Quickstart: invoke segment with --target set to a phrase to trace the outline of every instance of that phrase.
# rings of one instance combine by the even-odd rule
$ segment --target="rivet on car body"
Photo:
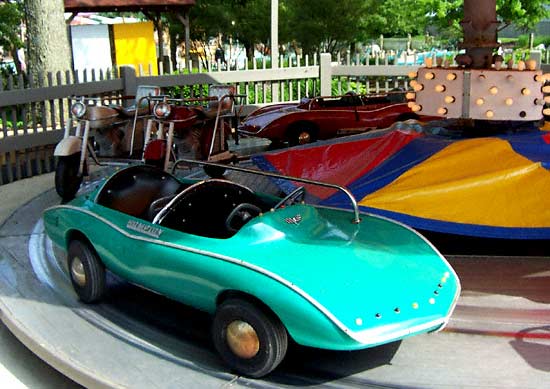
[[[438,289],[437,291],[436,289],[434,292],[435,295],[438,295],[439,293]]]
[[[376,313],[375,316],[378,320],[379,319],[383,316],[379,313]]]
[[[356,318],[357,319],[355,321],[356,325],[360,326],[364,323],[363,322],[361,318]]]
[[[417,309],[419,308],[419,304],[417,302],[413,302],[412,307],[413,309]]]
[[[435,299],[434,298],[431,298],[430,297],[429,302],[431,305],[435,304]]]
[[[395,313],[399,314],[400,312],[400,308],[398,307],[397,306],[394,310]]]

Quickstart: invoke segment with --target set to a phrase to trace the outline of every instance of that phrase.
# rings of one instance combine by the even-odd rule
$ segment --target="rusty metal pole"
[[[464,41],[460,44],[460,48],[466,49],[466,54],[469,58],[469,67],[480,69],[485,68],[490,68],[492,64],[493,50],[499,47],[497,40],[497,29],[499,23],[496,16],[496,0],[464,0],[464,18],[461,23],[464,35]]]

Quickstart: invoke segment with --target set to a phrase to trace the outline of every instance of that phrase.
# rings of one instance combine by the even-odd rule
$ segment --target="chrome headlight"
[[[171,112],[171,108],[170,105],[165,102],[158,102],[154,107],[154,116],[159,119],[165,119],[169,116]]]
[[[71,107],[71,112],[74,116],[78,118],[82,118],[85,115],[86,111],[86,106],[83,102],[79,101],[74,103],[73,103]]]

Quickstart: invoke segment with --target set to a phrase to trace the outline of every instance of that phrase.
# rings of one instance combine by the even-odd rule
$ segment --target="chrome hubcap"
[[[306,131],[304,131],[299,134],[298,139],[299,144],[305,144],[310,143],[311,138],[310,134]]]
[[[86,277],[84,267],[79,257],[75,257],[72,262],[71,269],[70,268],[72,278],[78,285],[82,287],[85,286],[86,282]]]
[[[244,321],[237,320],[230,323],[227,328],[226,335],[226,340],[229,347],[234,354],[239,357],[245,359],[249,359],[254,357],[258,353],[260,344],[259,343],[259,339],[256,332],[252,326]]]

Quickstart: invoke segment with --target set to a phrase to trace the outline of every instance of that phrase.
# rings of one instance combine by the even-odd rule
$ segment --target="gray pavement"
[[[47,364],[16,338],[4,323],[0,321],[0,387],[5,388],[76,388],[80,386]],[[20,180],[10,184],[0,186],[0,226],[17,209],[30,201],[47,190],[53,188],[53,172],[29,179]]]
[[[337,353],[304,349],[295,350],[281,369],[266,380],[248,380],[228,374],[204,338],[203,321],[183,327],[193,334],[173,335],[164,330],[144,325],[135,314],[126,314],[123,310],[128,300],[93,309],[77,303],[63,277],[48,268],[48,261],[55,262],[37,222],[41,209],[58,200],[53,190],[53,175],[49,174],[0,186],[0,286],[2,307],[10,307],[1,316],[28,346],[66,374],[87,386],[144,387],[221,387],[225,386],[282,387],[312,386],[348,387],[352,386],[482,388],[546,388],[550,379],[550,260],[546,258],[455,257],[449,259],[462,279],[463,293],[446,332],[410,338],[398,344],[351,353]],[[38,358],[1,323],[0,328],[0,388],[71,388],[79,386]],[[25,276],[24,263],[33,238],[43,261],[43,277]],[[196,313],[182,312],[190,322],[195,321]],[[56,283],[57,295],[43,283]],[[34,316],[30,323],[11,319]],[[153,310],[157,299],[143,310]],[[8,266],[5,257],[12,257],[14,263]],[[24,269],[15,275],[9,272],[14,269]],[[176,309],[169,305],[168,313]]]

